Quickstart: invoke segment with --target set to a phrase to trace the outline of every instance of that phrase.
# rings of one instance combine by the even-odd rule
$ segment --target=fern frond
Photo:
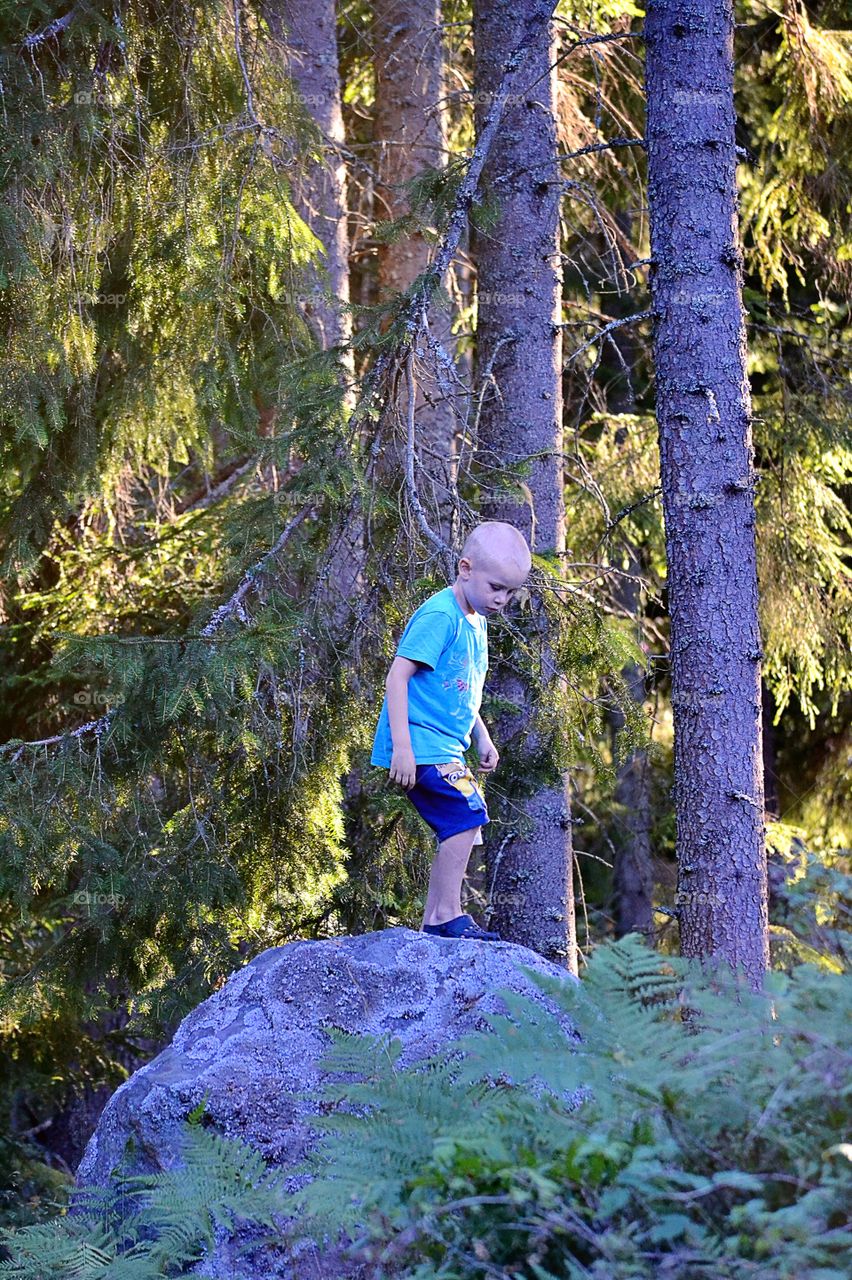
[[[46,1276],[61,1277],[65,1280],[106,1280],[107,1276],[112,1280],[112,1271],[118,1252],[116,1241],[106,1229],[70,1218],[63,1218],[2,1234],[3,1241],[12,1253],[11,1259],[0,1261],[0,1276],[24,1280],[45,1280]],[[148,1275],[155,1276],[155,1272],[146,1273],[137,1269],[131,1280],[147,1280]]]
[[[274,1226],[275,1214],[281,1214],[284,1174],[281,1170],[271,1170],[257,1150],[238,1139],[226,1139],[212,1130],[192,1126],[187,1128],[182,1153],[182,1166],[156,1175],[136,1175],[122,1180],[122,1188],[145,1193],[147,1203],[130,1221],[131,1228],[143,1231],[155,1231],[160,1239],[158,1254],[190,1256],[200,1237],[212,1246],[215,1223],[232,1229],[240,1219]]]

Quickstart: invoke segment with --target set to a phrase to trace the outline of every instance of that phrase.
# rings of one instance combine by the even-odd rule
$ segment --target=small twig
[[[85,724],[70,732],[66,732],[40,740],[30,741],[19,743],[14,740],[0,745],[0,753],[17,748],[11,759],[15,763],[26,748],[51,745],[61,742],[64,738],[78,739],[85,733],[93,730],[99,740],[102,734],[108,726],[115,710],[115,708],[103,717]]]
[[[552,66],[557,66],[566,58],[577,49],[616,41],[636,39],[644,39],[644,32],[615,32],[578,38],[561,53]],[[566,20],[554,17],[553,21],[567,27],[574,32],[579,29]]]
[[[643,138],[630,139],[626,138],[616,138],[605,142],[592,144],[571,152],[559,152],[556,157],[560,161],[567,160],[620,147],[631,147],[636,146],[644,148],[647,141]]]
[[[288,524],[268,552],[246,572],[237,589],[225,604],[219,606],[201,632],[202,637],[208,637],[216,633],[227,619],[236,614],[244,623],[247,619],[241,603],[257,579],[266,569],[269,562],[277,556],[286,544],[294,531],[314,509],[314,504],[306,504]]]
[[[662,494],[662,486],[656,486],[653,490],[639,498],[634,502],[622,508],[607,524],[595,549],[596,553],[600,547],[610,536],[619,523],[635,510]]]
[[[565,363],[566,367],[584,351],[596,344],[616,329],[648,319],[654,318],[656,314],[653,310],[647,310],[627,317],[613,321],[574,351]],[[570,322],[561,324],[557,327],[563,328],[569,327]]]
[[[183,515],[192,512],[205,509],[219,501],[222,497],[226,496],[238,481],[257,464],[256,457],[251,457],[246,461],[239,465],[209,491],[197,498],[192,498],[188,503],[178,503],[176,507],[176,514]]]
[[[517,836],[517,832],[511,829],[506,835],[500,845],[493,862],[493,871],[491,877],[491,883],[488,889],[488,901],[491,902],[496,882],[497,873],[507,844]],[[494,909],[489,905],[486,910],[486,918],[490,919]]]
[[[16,1135],[17,1139],[23,1139],[30,1138],[44,1131],[54,1123],[53,1116],[28,1129]]]
[[[254,106],[253,91],[244,60],[242,49],[241,29],[240,0],[233,0],[234,28],[234,40],[236,54],[246,91],[247,105],[247,112],[251,121],[262,132],[263,127],[256,117]]]

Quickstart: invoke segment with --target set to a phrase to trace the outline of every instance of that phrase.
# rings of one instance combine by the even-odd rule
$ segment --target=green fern
[[[0,1265],[0,1275],[27,1280],[140,1280],[177,1274],[213,1246],[217,1231],[233,1236],[241,1223],[255,1223],[280,1245],[284,1218],[296,1221],[286,1232],[337,1239],[342,1229],[352,1238],[349,1253],[405,1280],[472,1280],[482,1274],[482,1261],[512,1279],[630,1280],[664,1274],[676,1280],[788,1280],[807,1276],[838,1280],[849,1271],[850,1242],[845,1213],[850,1191],[848,1150],[839,1139],[848,1125],[852,1075],[847,1029],[852,1008],[849,977],[807,965],[767,976],[765,992],[757,995],[727,969],[705,974],[694,962],[657,956],[636,934],[596,948],[581,984],[527,971],[555,1009],[503,989],[507,1013],[490,1015],[491,1030],[468,1035],[410,1068],[400,1068],[401,1041],[331,1030],[332,1046],[319,1065],[330,1075],[320,1094],[326,1113],[310,1118],[320,1140],[306,1159],[286,1174],[309,1174],[309,1182],[292,1193],[252,1148],[188,1124],[182,1168],[150,1176],[117,1176],[112,1188],[81,1193],[71,1216],[1,1236],[12,1257]],[[565,1032],[565,1014],[579,1034]]]
[[[110,1188],[94,1188],[78,1191],[71,1213],[48,1223],[0,1233],[0,1240],[13,1256],[0,1264],[0,1276],[22,1280],[98,1280],[146,1280],[184,1274],[183,1268],[214,1247],[217,1226],[232,1234],[241,1222],[274,1228],[284,1202],[284,1172],[269,1169],[258,1152],[239,1140],[228,1140],[195,1124],[186,1125],[181,1167],[156,1174],[117,1176]]]
[[[311,1218],[314,1228],[325,1233],[359,1227],[376,1206],[391,1217],[402,1209],[399,1193],[413,1168],[431,1159],[437,1142],[457,1131],[475,1132],[478,1142],[489,1140],[495,1098],[483,1090],[448,1091],[446,1072],[429,1067],[413,1072],[395,1067],[402,1049],[401,1040],[370,1036],[357,1036],[331,1028],[333,1046],[321,1060],[322,1070],[346,1075],[350,1079],[325,1083],[322,1094],[326,1103],[345,1104],[348,1109],[310,1118],[311,1128],[331,1136],[328,1156],[311,1156],[294,1170],[313,1173],[315,1180],[292,1195],[292,1211]],[[352,1081],[353,1074],[364,1078]]]
[[[584,1261],[557,1274],[620,1277],[657,1274],[643,1269],[646,1257],[668,1258],[672,1276],[712,1280],[735,1274],[792,1277],[816,1265],[839,1277],[850,1241],[836,1228],[848,1180],[848,1160],[825,1155],[849,1110],[849,1084],[827,1102],[823,1079],[848,1082],[852,1075],[841,1029],[852,1010],[848,980],[803,966],[791,976],[770,973],[762,996],[726,970],[705,974],[691,961],[658,957],[636,934],[596,949],[581,985],[525,972],[575,1024],[581,1038],[567,1037],[557,1014],[514,992],[500,991],[508,1013],[488,1017],[493,1033],[470,1034],[414,1068],[398,1069],[398,1045],[358,1044],[352,1036],[337,1042],[325,1065],[349,1074],[349,1082],[325,1086],[325,1098],[357,1104],[358,1113],[323,1116],[326,1139],[304,1164],[317,1176],[297,1194],[303,1221],[326,1231],[339,1224],[365,1233],[360,1244],[375,1251],[377,1238],[399,1264],[393,1238],[409,1241],[407,1276],[473,1277],[485,1255],[514,1276],[539,1276],[528,1257],[566,1267],[566,1256]],[[785,1268],[773,1273],[758,1269],[778,1241]],[[810,1238],[801,1235],[805,1200],[817,1214]],[[469,1254],[470,1236],[488,1239],[487,1254]],[[445,1218],[442,1204],[458,1199],[468,1208]],[[530,1255],[526,1239],[538,1232],[548,1244]],[[413,1256],[425,1250],[433,1262],[429,1272]]]

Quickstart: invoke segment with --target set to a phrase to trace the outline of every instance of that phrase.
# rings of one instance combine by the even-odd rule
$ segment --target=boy
[[[478,713],[488,664],[486,617],[498,614],[526,579],[531,567],[530,550],[521,532],[504,522],[484,522],[473,529],[460,552],[456,583],[431,596],[414,612],[403,633],[386,681],[386,693],[374,739],[371,764],[390,768],[389,778],[400,783],[423,818],[435,830],[438,846],[431,872],[422,925],[424,932],[438,936],[499,940],[499,934],[480,929],[468,914],[461,914],[461,887],[473,844],[482,844],[481,826],[489,821],[484,798],[463,756],[475,739],[482,771],[493,772],[500,757]]]

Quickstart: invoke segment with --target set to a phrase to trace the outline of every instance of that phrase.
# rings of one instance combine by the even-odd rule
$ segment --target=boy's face
[[[480,614],[493,615],[502,612],[520,586],[526,581],[529,571],[520,568],[513,562],[507,560],[501,564],[486,561],[473,563],[466,556],[459,560],[459,574],[462,579],[465,595],[472,607]]]

